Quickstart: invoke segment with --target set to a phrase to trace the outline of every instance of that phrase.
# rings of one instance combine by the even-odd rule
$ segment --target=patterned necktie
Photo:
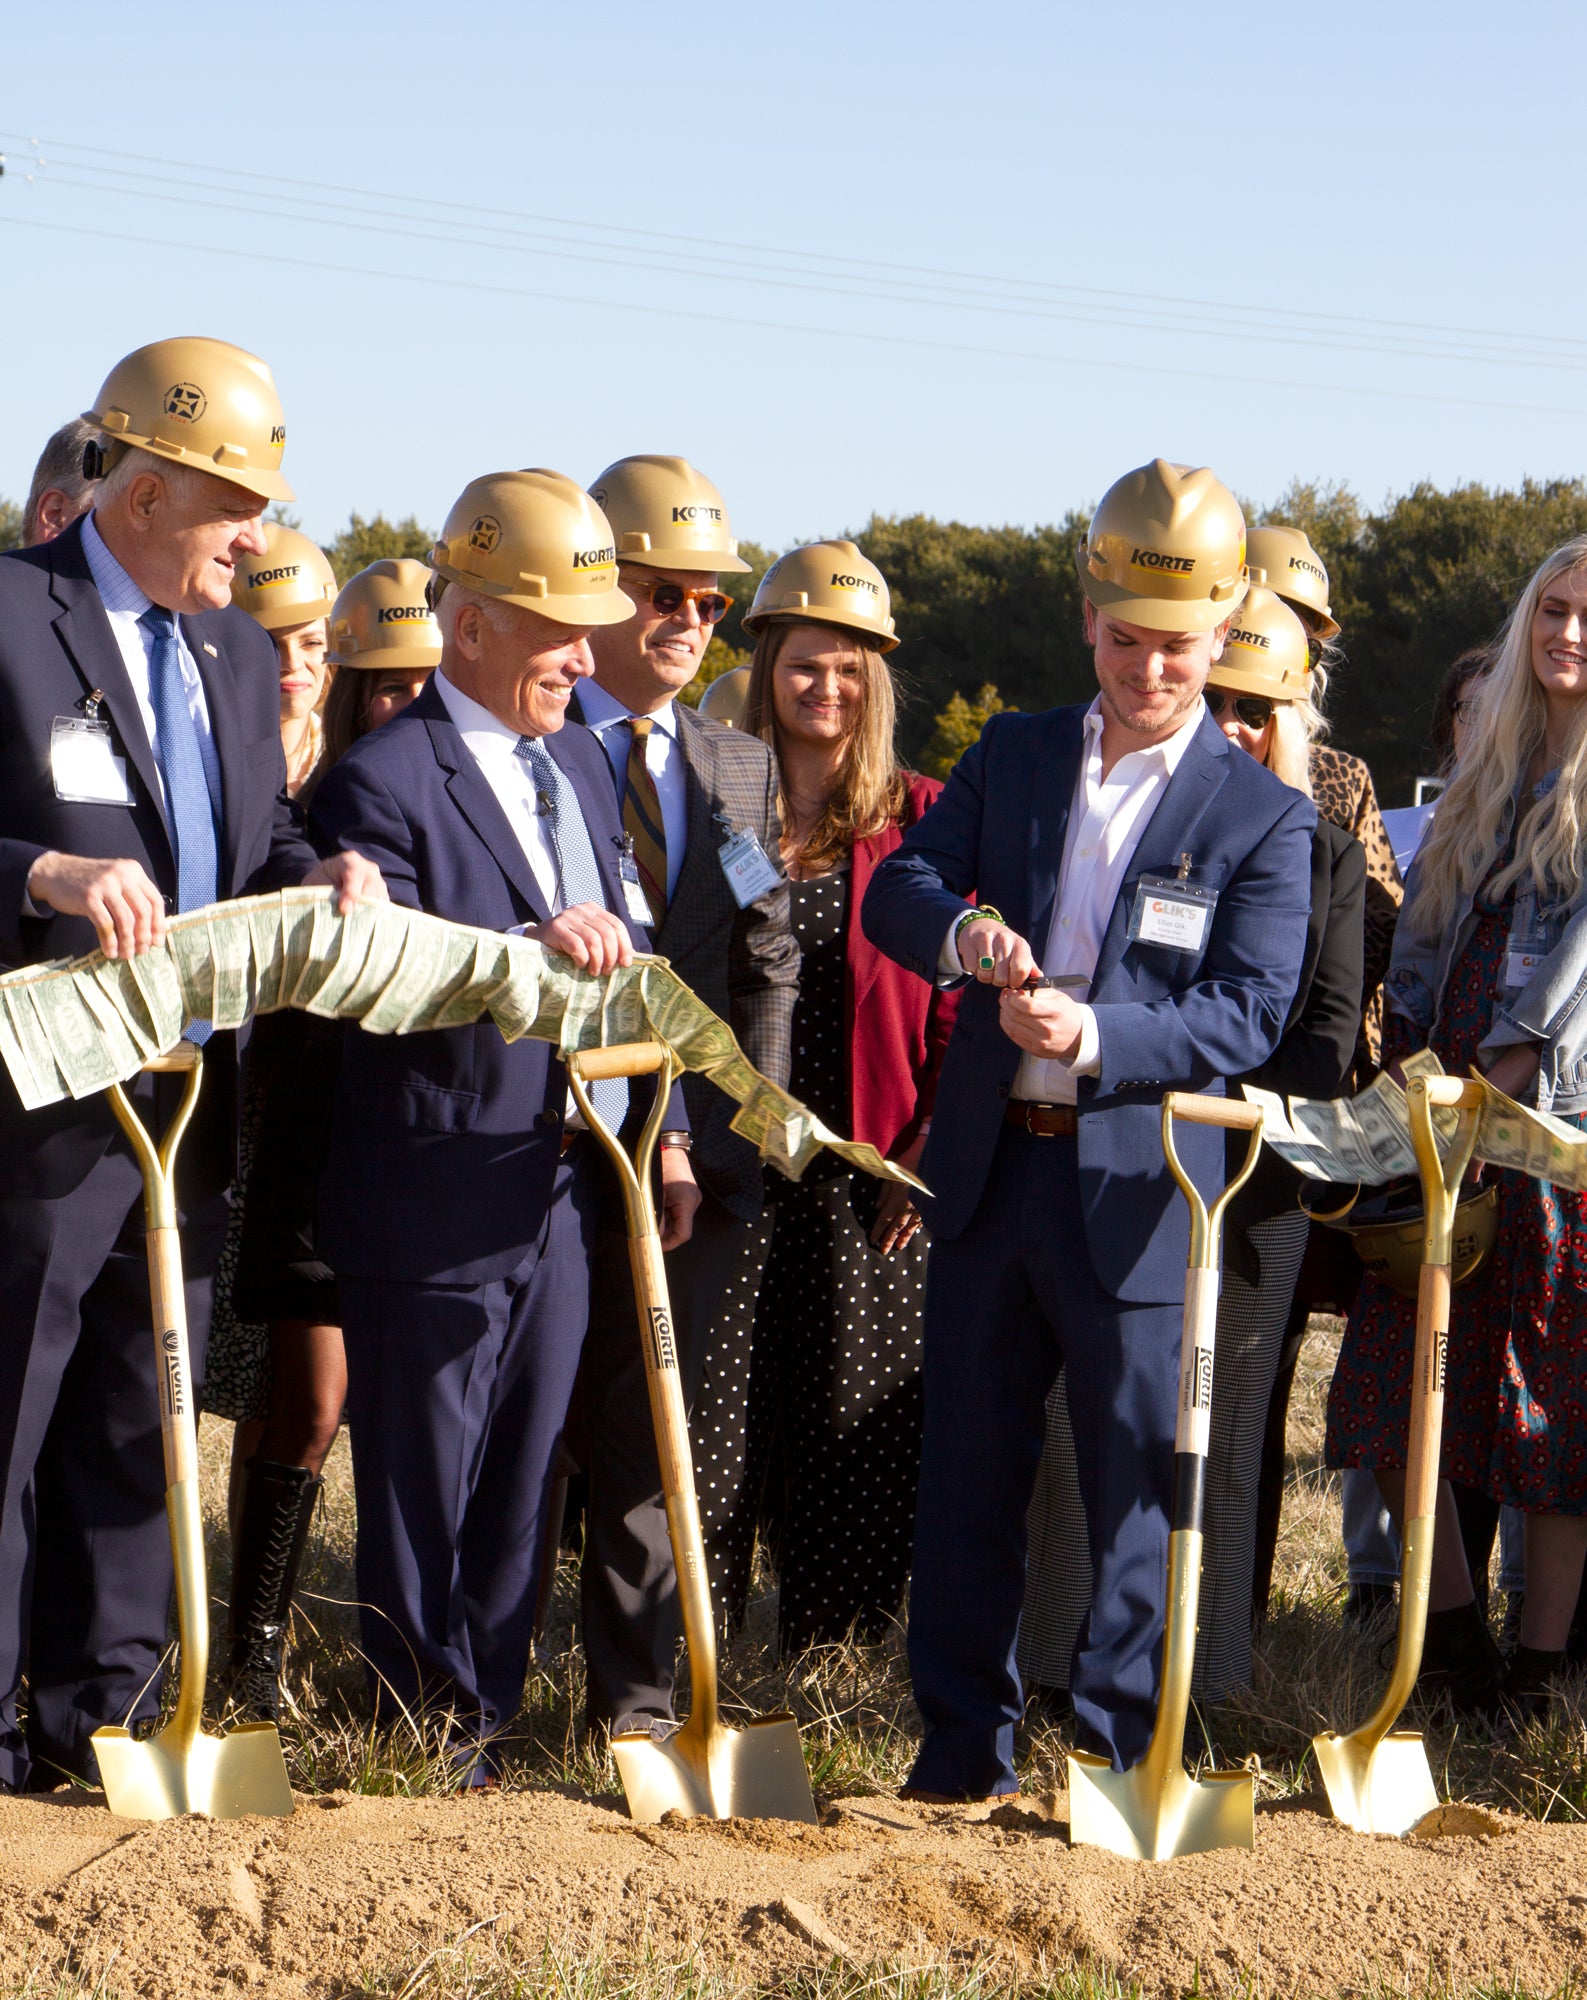
[[[219,860],[215,810],[181,666],[175,615],[163,607],[151,606],[138,621],[153,639],[149,666],[150,700],[155,719],[157,757],[164,783],[168,826],[177,864],[177,910],[182,913],[213,903],[217,900]],[[202,1045],[214,1032],[208,1023],[193,1023],[185,1038]]]
[[[635,862],[656,924],[661,922],[667,907],[668,864],[665,824],[655,781],[647,762],[647,747],[655,723],[652,717],[631,717],[627,723],[631,738],[626,768],[622,810],[624,830],[632,839]]]
[[[541,810],[548,813],[556,858],[561,907],[588,902],[607,908],[607,895],[576,793],[565,772],[551,756],[542,739],[528,736],[519,738],[514,753],[526,763],[542,803]],[[629,1086],[626,1079],[610,1079],[586,1086],[595,1110],[615,1132],[621,1127],[629,1104]]]

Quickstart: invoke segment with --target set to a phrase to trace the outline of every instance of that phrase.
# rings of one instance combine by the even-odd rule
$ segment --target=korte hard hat
[[[751,566],[739,558],[722,495],[712,483],[682,457],[639,455],[616,461],[591,484],[590,495],[612,526],[618,560],[653,568],[720,573],[747,573]]]
[[[745,665],[728,670],[710,683],[701,696],[697,712],[708,719],[730,728],[741,727],[749,690],[750,668]]]
[[[1296,613],[1270,589],[1252,585],[1230,621],[1221,657],[1212,665],[1209,682],[1236,693],[1262,696],[1282,704],[1303,701],[1309,692],[1310,658],[1307,632]]]
[[[1210,631],[1226,621],[1247,589],[1245,522],[1236,497],[1206,468],[1191,469],[1159,458],[1117,480],[1100,501],[1076,557],[1082,587],[1092,605],[1129,623],[1166,631]]]
[[[1246,562],[1254,578],[1259,570],[1267,588],[1285,599],[1319,640],[1337,637],[1341,629],[1329,609],[1329,580],[1327,570],[1304,532],[1296,527],[1270,525],[1249,530]]]
[[[266,523],[264,531],[267,546],[264,556],[247,558],[236,566],[231,592],[233,605],[249,613],[268,631],[273,632],[329,616],[338,591],[334,573],[322,550],[301,532],[279,523]]]
[[[1417,1297],[1427,1227],[1418,1195],[1407,1201],[1379,1192],[1369,1201],[1347,1204],[1346,1209],[1320,1213],[1309,1204],[1303,1187],[1300,1206],[1311,1218],[1348,1235],[1364,1268],[1405,1298]],[[1451,1279],[1457,1286],[1475,1274],[1491,1253],[1498,1239],[1497,1184],[1470,1193],[1455,1208],[1451,1249]]]
[[[425,595],[431,574],[426,565],[410,558],[376,560],[351,578],[338,593],[331,613],[329,662],[341,668],[419,671],[438,667],[442,649],[440,628]]]
[[[818,622],[860,632],[881,652],[890,652],[899,644],[890,610],[890,592],[881,572],[851,541],[829,541],[799,547],[783,555],[765,574],[743,623],[744,630],[757,635],[772,623],[786,621]]]
[[[442,534],[429,555],[430,565],[442,578],[573,627],[593,627],[621,622],[635,614],[635,604],[618,588],[615,547],[611,527],[599,507],[574,481],[554,471],[538,469],[492,473],[471,481],[451,507]]]
[[[137,446],[158,456],[214,474],[270,501],[289,501],[296,496],[279,471],[285,440],[284,418],[271,371],[262,359],[230,343],[205,337],[183,337],[154,342],[128,355],[111,371],[86,418],[106,433],[105,471],[115,461],[118,446]]]

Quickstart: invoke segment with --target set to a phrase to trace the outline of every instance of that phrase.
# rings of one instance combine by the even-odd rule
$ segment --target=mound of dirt
[[[1257,1847],[1148,1866],[1067,1845],[1067,1804],[1060,1793],[1023,1812],[904,1806],[890,1798],[844,1800],[811,1829],[773,1822],[686,1822],[637,1829],[613,1804],[538,1792],[402,1801],[339,1794],[301,1802],[293,1819],[134,1825],[68,1795],[0,1801],[0,1984],[67,1964],[123,1993],[188,1999],[247,1991],[264,2000],[333,2000],[364,1974],[393,1972],[476,1926],[522,1948],[630,1961],[645,1951],[680,1960],[691,1954],[744,1982],[773,1982],[825,1960],[994,1963],[1014,1974],[1052,1973],[1078,1961],[1139,1981],[1152,1996],[1251,1989],[1329,1995],[1368,1988],[1489,1983],[1552,1991],[1587,1964],[1587,1845],[1579,1831],[1499,1815],[1446,1813],[1406,1843],[1358,1836],[1296,1803],[1259,1813]]]

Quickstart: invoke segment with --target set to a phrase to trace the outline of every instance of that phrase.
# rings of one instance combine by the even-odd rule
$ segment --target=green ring
[[[982,970],[993,970],[995,965],[993,957],[984,955],[979,958],[979,968]]]

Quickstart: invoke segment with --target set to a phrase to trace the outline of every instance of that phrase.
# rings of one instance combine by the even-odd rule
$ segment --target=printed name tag
[[[56,796],[65,801],[133,806],[135,800],[127,779],[125,759],[114,753],[111,732],[106,723],[86,718],[57,716],[52,723],[50,747],[51,770]]]
[[[746,908],[783,882],[784,878],[780,870],[767,855],[753,830],[747,829],[727,841],[719,851],[719,860],[730,889],[739,908]]]
[[[1203,949],[1217,901],[1217,892],[1180,879],[1142,876],[1136,891],[1128,934],[1130,941],[1148,943],[1190,953]]]
[[[632,921],[647,927],[653,926],[655,920],[646,896],[632,848],[632,836],[625,836],[623,850],[619,857],[618,868],[627,915]]]
[[[1514,990],[1524,986],[1542,963],[1547,954],[1540,946],[1532,944],[1519,944],[1512,940],[1507,951],[1506,990]]]

